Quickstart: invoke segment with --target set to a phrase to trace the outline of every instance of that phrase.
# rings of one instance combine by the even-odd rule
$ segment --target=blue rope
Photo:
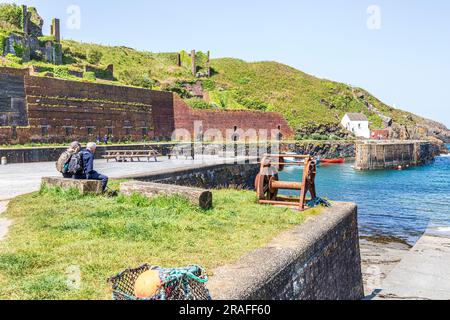
[[[331,207],[332,205],[329,201],[319,197],[317,197],[307,202],[307,206],[311,208],[316,207],[321,205],[325,207]]]

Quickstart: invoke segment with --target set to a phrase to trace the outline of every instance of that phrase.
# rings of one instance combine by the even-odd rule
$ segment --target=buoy
[[[6,157],[2,157],[1,160],[1,165],[7,165],[7,158]]]
[[[159,275],[159,271],[155,270],[151,270],[143,273],[139,276],[135,283],[135,296],[142,299],[149,298],[153,297],[158,294],[158,292],[162,285],[161,280]]]

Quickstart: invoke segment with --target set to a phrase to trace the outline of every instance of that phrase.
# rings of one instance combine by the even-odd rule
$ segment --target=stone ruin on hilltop
[[[25,62],[31,59],[44,61],[56,64],[62,64],[62,47],[60,43],[60,19],[54,19],[52,20],[50,36],[43,36],[43,32],[42,30],[44,22],[42,18],[38,14],[36,9],[22,5],[21,8],[22,12],[21,17],[21,31],[19,32],[11,31],[4,41],[3,56],[10,54],[14,55],[20,58]]]

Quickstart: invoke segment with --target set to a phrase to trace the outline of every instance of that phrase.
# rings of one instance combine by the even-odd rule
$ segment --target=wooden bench
[[[170,161],[174,156],[177,160],[180,157],[186,157],[186,161],[188,158],[192,158],[192,160],[195,160],[195,155],[191,145],[187,146],[176,146],[169,150],[168,157]]]
[[[157,163],[158,157],[162,155],[154,149],[148,150],[109,150],[105,152],[106,154],[101,156],[109,162],[109,160],[114,160],[117,162],[124,162],[129,161],[134,162],[136,159],[139,163],[141,160],[141,158],[147,158],[148,162],[153,158]]]
[[[88,180],[68,179],[61,177],[43,177],[41,181],[43,185],[50,187],[58,187],[64,189],[75,189],[79,190],[81,194],[102,194],[102,182],[98,180]]]

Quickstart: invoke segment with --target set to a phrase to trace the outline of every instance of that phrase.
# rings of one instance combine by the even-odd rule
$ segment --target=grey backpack
[[[71,157],[68,163],[68,166],[67,173],[75,175],[81,173],[83,168],[82,157],[82,152],[79,153],[75,154],[74,153]]]

